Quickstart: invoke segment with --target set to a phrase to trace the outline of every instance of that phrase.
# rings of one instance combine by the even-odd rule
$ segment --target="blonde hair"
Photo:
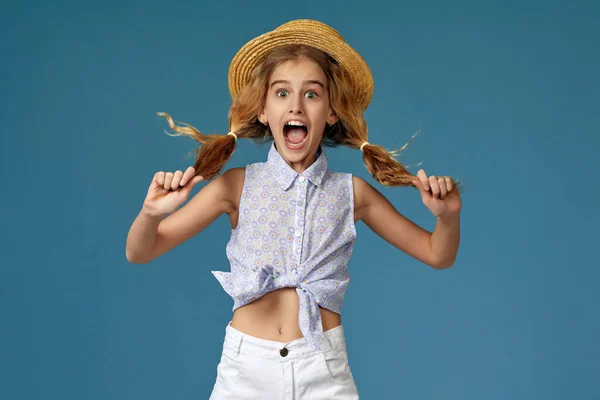
[[[335,124],[326,126],[323,138],[323,145],[331,147],[342,145],[357,149],[368,139],[368,129],[362,108],[354,99],[350,77],[346,71],[332,58],[318,49],[303,45],[287,45],[272,50],[253,72],[250,80],[233,100],[229,112],[229,129],[236,134],[238,138],[251,138],[257,141],[272,137],[270,130],[258,120],[258,114],[261,106],[265,104],[269,80],[276,67],[283,62],[304,57],[313,61],[321,68],[327,79],[331,107],[339,119]],[[230,158],[236,147],[236,139],[233,135],[223,134],[205,135],[190,125],[176,126],[168,113],[156,113],[165,118],[173,131],[178,132],[174,136],[187,135],[200,143],[196,156],[195,169],[197,175],[201,175],[208,181],[218,174],[224,165]],[[396,151],[389,151],[380,146],[369,143],[362,148],[364,165],[376,181],[387,186],[413,186],[415,175],[409,172],[404,165],[394,158],[412,142],[418,133],[415,133],[409,142]]]

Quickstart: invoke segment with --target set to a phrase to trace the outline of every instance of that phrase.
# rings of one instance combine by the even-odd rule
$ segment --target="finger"
[[[155,174],[156,183],[160,186],[163,186],[164,184],[165,175],[164,171],[160,171]]]
[[[195,173],[195,169],[191,166],[189,167],[188,167],[183,175],[180,185],[183,186],[193,177]]]
[[[417,176],[421,182],[423,186],[426,191],[429,191],[430,188],[428,179],[426,174],[424,170],[422,169],[420,169],[417,174]]]
[[[440,199],[445,199],[447,192],[446,179],[443,177],[439,177],[438,180],[438,184],[440,191]]]
[[[425,192],[425,191],[421,182],[419,179],[414,179],[412,182],[415,187],[420,191],[418,192]]]
[[[429,191],[425,190],[422,183],[419,179],[415,179],[414,178],[413,183],[417,188],[419,191],[421,195],[424,200],[431,197],[431,195]]]
[[[171,182],[173,179],[173,173],[171,172],[166,172],[163,186],[164,189],[169,190],[170,188]]]
[[[449,177],[445,177],[446,184],[447,190],[447,192],[449,192],[453,190],[454,184],[452,178]]]
[[[170,186],[171,190],[177,190],[180,186],[181,177],[183,176],[183,172],[180,170],[178,170],[174,172],[174,174],[173,179]]]
[[[433,175],[429,175],[429,185],[431,189],[432,196],[435,198],[439,198],[440,190],[437,177]]]

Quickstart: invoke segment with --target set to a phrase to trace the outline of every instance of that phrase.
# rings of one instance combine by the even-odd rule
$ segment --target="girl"
[[[127,259],[135,263],[147,263],[199,233],[223,213],[229,214],[232,230],[226,250],[232,272],[211,271],[234,301],[233,317],[226,327],[223,348],[211,399],[358,399],[358,392],[348,362],[344,332],[340,315],[349,276],[346,266],[351,255],[356,234],[355,223],[360,219],[389,243],[435,269],[449,268],[455,261],[459,243],[459,189],[450,177],[428,176],[420,169],[415,177],[385,149],[367,142],[367,126],[363,116],[372,96],[373,80],[367,63],[329,26],[313,20],[295,20],[252,40],[242,47],[232,61],[229,73],[229,86],[233,101],[229,114],[230,132],[226,135],[204,135],[190,125],[176,126],[168,114],[162,113],[175,133],[188,135],[201,143],[195,165],[182,172],[156,172],[141,211],[131,227],[127,241]],[[435,232],[428,232],[398,213],[382,194],[361,178],[328,170],[324,147],[341,144],[361,150],[366,167],[378,182],[392,186],[413,186],[419,189],[423,202],[437,219]],[[273,139],[266,161],[228,170],[210,182],[182,207],[195,184],[216,177],[235,149],[236,141],[241,138]]]

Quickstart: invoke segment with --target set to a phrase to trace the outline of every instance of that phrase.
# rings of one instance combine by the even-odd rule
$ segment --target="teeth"
[[[306,126],[302,123],[298,121],[290,121],[286,123],[286,125],[293,126],[301,126],[305,127]]]

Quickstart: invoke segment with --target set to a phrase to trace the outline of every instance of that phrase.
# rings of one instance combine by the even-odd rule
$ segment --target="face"
[[[264,108],[258,115],[259,120],[264,124],[268,123],[274,139],[277,150],[280,154],[297,172],[301,172],[310,166],[316,159],[316,154],[323,137],[326,123],[331,124],[335,123],[337,119],[330,105],[326,78],[324,73],[316,63],[304,58],[289,60],[279,65],[274,71],[270,79]]]

